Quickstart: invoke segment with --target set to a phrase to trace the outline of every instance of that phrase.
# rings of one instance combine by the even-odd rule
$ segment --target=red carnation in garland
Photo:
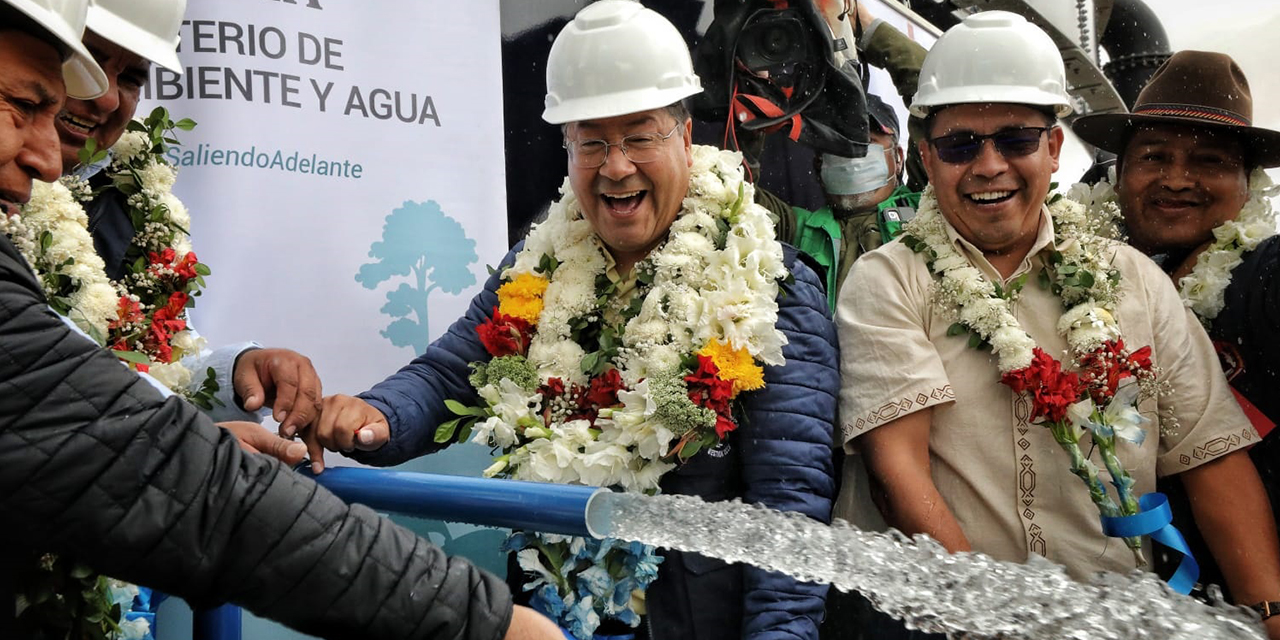
[[[550,377],[547,382],[539,387],[538,391],[542,396],[545,402],[561,396],[565,393],[565,388],[562,379],[558,377]]]
[[[1151,346],[1145,346],[1140,349],[1130,354],[1128,359],[1131,370],[1136,371],[1148,371],[1152,369],[1153,365],[1151,358]]]
[[[1033,403],[1032,420],[1044,417],[1053,422],[1065,421],[1067,408],[1078,400],[1081,392],[1079,375],[1063,371],[1061,363],[1037,347],[1033,352],[1033,361],[1026,367],[1008,372],[1002,376],[1001,382],[1018,393],[1026,392],[1031,394]]]
[[[172,264],[176,258],[176,249],[169,247],[164,249],[159,253],[149,251],[148,256],[150,264],[154,266],[168,266]]]
[[[619,372],[615,369],[610,369],[591,379],[587,388],[573,383],[568,393],[569,398],[576,401],[576,408],[567,418],[568,420],[583,419],[595,424],[600,409],[616,407],[619,403],[617,394],[624,386]],[[563,394],[563,382],[556,378],[551,378],[542,388],[547,389],[553,380]]]
[[[141,310],[140,304],[127,295],[119,297],[117,313],[119,318],[110,322],[108,326],[109,329],[115,329],[120,328],[143,321],[145,317]],[[117,350],[128,350],[127,347],[122,348],[114,347]],[[117,342],[124,343],[123,338]]]
[[[499,357],[511,355],[524,355],[533,336],[533,328],[530,323],[520,318],[500,313],[495,305],[492,316],[477,328],[478,335],[486,350],[492,357]]]
[[[594,423],[594,414],[601,408],[615,407],[618,403],[617,394],[624,386],[619,372],[615,369],[609,369],[591,380],[588,390],[584,395],[585,401],[592,411]]]
[[[1151,350],[1148,345],[1131,354],[1126,351],[1123,340],[1108,340],[1100,347],[1080,358],[1081,378],[1096,403],[1102,405],[1115,395],[1120,383],[1123,379],[1151,369],[1152,365],[1150,358]]]
[[[154,351],[155,359],[163,363],[172,362],[172,348],[170,343],[172,335],[186,329],[186,321],[180,317],[190,297],[183,291],[177,291],[170,294],[167,304],[155,312],[144,343],[149,349]]]
[[[716,413],[716,419],[715,430],[718,438],[723,439],[727,436],[728,433],[736,429],[737,425],[733,420],[720,413]]]
[[[710,357],[698,355],[698,369],[684,377],[689,389],[688,396],[696,405],[708,408],[715,412],[717,417],[715,428],[718,437],[722,439],[738,425],[733,421],[730,403],[734,383],[718,378],[719,369]]]

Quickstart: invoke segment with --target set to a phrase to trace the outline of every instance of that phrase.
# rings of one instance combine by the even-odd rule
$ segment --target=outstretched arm
[[[93,342],[73,332],[47,307],[36,283],[7,241],[0,237],[0,516],[10,540],[88,559],[103,573],[179,595],[199,605],[230,601],[305,632],[327,638],[407,638],[456,637],[496,640],[507,631],[512,614],[510,595],[502,581],[443,551],[362,507],[351,506],[272,459],[244,452],[230,432],[219,429],[180,398],[166,398]]]

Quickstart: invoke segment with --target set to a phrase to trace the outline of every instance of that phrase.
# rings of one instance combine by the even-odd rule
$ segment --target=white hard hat
[[[64,62],[62,70],[68,96],[79,99],[91,99],[106,93],[108,82],[106,75],[82,43],[88,0],[2,0],[7,4],[30,18],[64,45],[71,54]]]
[[[1071,114],[1072,108],[1066,90],[1064,65],[1058,49],[1049,35],[1017,14],[1003,11],[988,11],[970,15],[942,35],[928,52],[921,69],[917,91],[910,107],[911,114],[923,118],[933,107],[969,103],[1009,103],[1053,107],[1058,118]]]
[[[181,74],[182,68],[176,52],[179,42],[179,33],[186,7],[186,0],[90,0],[87,25],[89,29],[120,46],[169,70]]]
[[[702,91],[700,78],[694,73],[687,44],[674,26],[659,14],[632,0],[600,0],[582,9],[556,38],[549,53],[547,68],[547,92],[543,119],[552,124],[610,117],[664,107]]]

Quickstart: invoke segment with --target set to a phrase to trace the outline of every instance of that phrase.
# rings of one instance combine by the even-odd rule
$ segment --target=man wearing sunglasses
[[[1280,562],[1274,530],[1248,530],[1267,509],[1262,487],[1243,449],[1258,438],[1230,394],[1209,340],[1160,269],[1137,250],[1089,234],[1069,203],[1046,202],[1064,137],[1056,119],[1070,113],[1063,63],[1051,38],[1016,14],[993,11],[971,15],[943,35],[926,57],[911,111],[924,119],[926,141],[918,145],[931,183],[904,237],[858,259],[838,304],[843,384],[841,411],[846,446],[865,457],[872,497],[887,523],[909,534],[926,533],[952,551],[976,550],[1002,560],[1022,562],[1033,554],[1048,558],[1081,580],[1099,571],[1130,572],[1140,560],[1123,541],[1103,534],[1098,511],[1053,432],[1033,413],[1055,401],[1042,386],[1035,398],[1001,382],[1047,369],[1029,368],[1036,346],[1076,375],[1083,357],[1108,340],[1122,339],[1131,352],[1146,347],[1172,392],[1143,397],[1126,423],[1112,416],[1119,462],[1132,476],[1135,496],[1153,492],[1157,475],[1181,474],[1197,503],[1197,522],[1216,531],[1210,547],[1230,577],[1237,601],[1248,603],[1280,598]],[[1064,407],[1080,400],[1081,389],[1066,377],[1059,393]],[[1075,428],[1084,454],[1103,467],[1088,434]],[[1089,292],[1067,305],[1068,286]],[[869,288],[881,292],[874,301],[852,294]],[[1097,406],[1122,408],[1130,403],[1106,399]]]
[[[330,396],[324,400],[321,420],[304,438],[369,464],[390,465],[442,449],[456,436],[440,437],[436,427],[458,417],[446,405],[475,405],[518,382],[515,375],[496,378],[516,357],[534,365],[517,404],[537,407],[533,414],[516,419],[517,406],[495,406],[469,438],[502,451],[492,470],[517,479],[621,486],[702,497],[708,501],[737,499],[828,521],[834,489],[832,434],[839,383],[835,332],[817,275],[772,236],[772,223],[743,178],[740,156],[691,143],[691,119],[681,100],[702,91],[683,38],[667,19],[631,0],[600,0],[587,6],[558,34],[548,58],[545,120],[563,131],[568,176],[561,199],[495,271],[466,313],[418,359],[358,397]],[[628,633],[646,639],[816,639],[827,588],[785,576],[676,550],[657,550],[662,562],[653,570],[582,540],[572,542],[593,557],[588,567],[559,559],[555,541],[528,542],[528,535],[511,538],[520,564],[509,571],[536,608],[554,617],[577,638]],[[778,343],[777,355],[758,368],[761,378],[733,398],[735,420],[692,403],[699,380],[728,381],[732,370],[688,370],[718,339],[742,356],[737,371],[756,368],[753,343]],[[499,356],[485,333],[515,313],[526,313],[528,340]],[[586,572],[602,570],[623,587],[602,591]],[[690,429],[684,415],[711,417],[714,423]],[[726,415],[733,391],[720,385]],[[639,430],[653,434],[622,448]],[[564,578],[557,584],[545,583],[552,571]],[[653,459],[637,457],[653,443]]]

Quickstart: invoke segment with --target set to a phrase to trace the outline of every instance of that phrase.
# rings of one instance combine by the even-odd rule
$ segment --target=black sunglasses
[[[990,139],[999,153],[1005,158],[1022,157],[1036,152],[1039,148],[1042,135],[1055,127],[1023,127],[1002,130],[994,133],[982,135],[969,132],[937,137],[927,141],[935,150],[939,159],[950,164],[963,164],[973,161],[980,153],[985,140]]]

